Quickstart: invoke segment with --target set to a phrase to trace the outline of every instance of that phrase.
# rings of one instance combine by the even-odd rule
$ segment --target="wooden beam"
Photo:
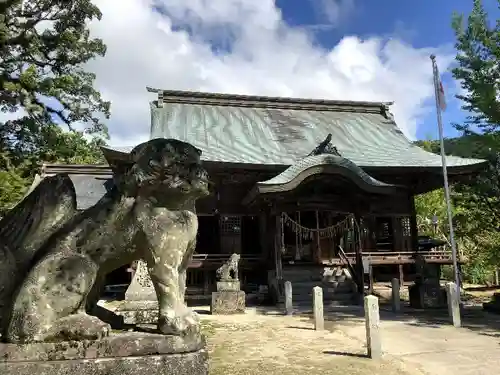
[[[411,234],[411,238],[412,250],[417,251],[418,249],[418,230],[416,212],[415,202],[414,195],[409,195],[410,205],[410,220]]]
[[[399,267],[399,278],[400,286],[403,286],[404,282],[404,269],[402,264],[399,264],[398,269]]]

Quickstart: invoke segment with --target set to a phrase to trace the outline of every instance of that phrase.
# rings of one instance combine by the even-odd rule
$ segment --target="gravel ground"
[[[202,315],[203,328],[207,338],[210,355],[210,375],[270,375],[274,374],[287,375],[303,374],[320,375],[347,373],[351,375],[377,374],[390,375],[419,375],[424,374],[394,358],[386,356],[381,360],[372,360],[364,356],[366,350],[361,342],[346,335],[339,330],[314,331],[308,318],[296,316],[291,317],[279,315],[261,315],[250,309],[245,315],[221,316]]]

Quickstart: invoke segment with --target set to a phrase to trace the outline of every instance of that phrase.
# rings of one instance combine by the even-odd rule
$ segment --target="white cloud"
[[[343,22],[347,18],[354,12],[355,8],[355,4],[354,0],[311,0],[312,3],[318,14],[322,17],[328,22],[332,24],[337,25]]]
[[[408,137],[414,138],[420,118],[434,107],[426,105],[433,94],[429,54],[433,52],[438,54],[443,72],[452,60],[452,55],[440,55],[438,49],[417,49],[396,39],[385,40],[375,37],[364,39],[354,36],[345,36],[331,51],[319,47],[305,30],[290,27],[283,22],[280,11],[271,0],[120,0],[119,6],[115,1],[95,0],[103,13],[103,20],[90,25],[93,34],[103,38],[108,48],[106,57],[92,62],[91,67],[97,74],[97,85],[107,99],[112,101],[112,117],[109,123],[112,145],[133,145],[148,138],[150,120],[148,102],[155,97],[146,92],[145,86],[167,89],[181,89],[236,93],[353,100],[396,101],[392,109],[399,126]],[[230,48],[218,53],[215,47],[229,44]],[[153,5],[163,9],[163,14],[153,10]]]

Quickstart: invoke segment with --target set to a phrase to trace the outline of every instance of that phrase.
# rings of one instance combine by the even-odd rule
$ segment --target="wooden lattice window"
[[[241,231],[241,217],[239,216],[223,216],[220,220],[220,224],[221,234],[224,235],[230,235],[239,234]]]

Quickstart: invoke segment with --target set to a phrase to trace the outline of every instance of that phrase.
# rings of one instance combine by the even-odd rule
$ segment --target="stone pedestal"
[[[94,341],[78,341],[51,343],[40,343],[21,345],[0,343],[0,374],[33,375],[66,375],[70,374],[91,375],[161,375],[165,374],[188,375],[208,375],[208,356],[205,346],[205,341],[203,337],[199,337],[191,339],[174,336],[167,336],[151,333],[129,332],[114,334],[105,339]]]
[[[98,302],[98,306],[114,314],[120,320],[118,324],[134,325],[143,324],[157,324],[159,310],[157,301],[129,301],[125,300],[121,301],[108,301],[102,300]],[[102,319],[108,321],[110,319]]]
[[[134,276],[125,294],[125,300],[121,301],[99,301],[99,306],[113,313],[121,319],[122,323],[131,325],[142,324],[156,324],[158,317],[158,305],[156,293],[148,272],[146,263],[139,259]]]
[[[494,293],[490,302],[483,303],[483,309],[486,311],[498,314],[500,314],[500,293]]]
[[[240,291],[240,281],[238,280],[230,280],[228,281],[217,281],[216,284],[217,291]]]
[[[437,283],[432,282],[425,282],[421,284],[414,284],[408,287],[409,293],[409,297],[410,307],[418,309],[431,308],[447,308],[447,303],[446,290]]]
[[[148,271],[146,262],[142,260],[139,260],[132,280],[130,284],[125,293],[125,300],[130,301],[157,301],[156,293]]]
[[[243,314],[245,311],[245,291],[229,291],[221,291],[213,292],[212,294],[211,309],[210,307],[211,314],[223,315],[236,314]]]

